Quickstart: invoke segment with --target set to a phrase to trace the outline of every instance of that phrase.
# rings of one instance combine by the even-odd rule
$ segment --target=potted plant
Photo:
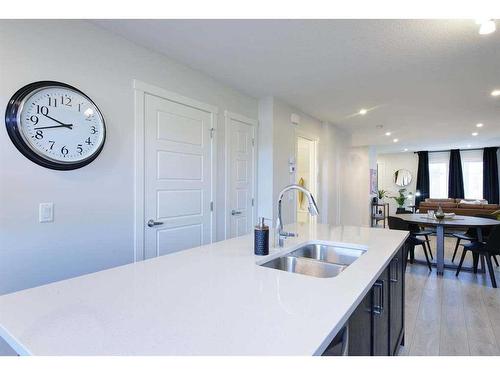
[[[405,188],[403,188],[398,190],[398,196],[394,196],[390,198],[392,198],[395,200],[398,205],[398,211],[403,211],[404,209],[404,205],[406,201],[407,197]]]
[[[379,189],[378,192],[378,199],[381,200],[382,200],[387,196],[387,192],[385,190],[381,189]]]

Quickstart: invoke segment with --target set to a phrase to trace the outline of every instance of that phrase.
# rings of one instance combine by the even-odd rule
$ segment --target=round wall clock
[[[67,84],[51,81],[41,81],[32,83],[22,88],[15,93],[8,103],[5,116],[7,131],[13,143],[22,154],[32,161],[44,167],[59,170],[68,170],[80,168],[92,162],[102,150],[105,141],[106,131],[103,117],[97,106],[89,97],[79,90]]]

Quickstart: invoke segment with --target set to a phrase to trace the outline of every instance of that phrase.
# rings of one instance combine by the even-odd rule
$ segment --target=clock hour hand
[[[47,129],[56,128],[65,128],[72,129],[73,124],[65,124],[61,125],[51,126],[39,127],[33,129],[35,130]]]
[[[66,124],[46,114],[42,114],[46,117],[60,124],[61,124],[62,127],[66,127],[70,129],[74,125],[70,124]],[[48,128],[47,126],[46,128]]]

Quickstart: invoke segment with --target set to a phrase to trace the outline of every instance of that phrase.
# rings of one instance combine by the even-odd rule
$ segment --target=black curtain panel
[[[499,204],[499,184],[497,156],[497,151],[498,147],[490,147],[484,148],[483,155],[483,198],[487,200],[490,204]]]
[[[415,196],[415,206],[418,208],[421,201],[423,201],[427,198],[429,198],[430,187],[429,176],[429,166],[428,151],[421,151],[417,153],[418,155],[418,165],[416,185],[416,189],[420,192],[420,196]]]
[[[456,149],[451,151],[450,155],[449,168],[448,191],[448,198],[464,198],[464,187],[462,167],[460,154],[460,150]]]

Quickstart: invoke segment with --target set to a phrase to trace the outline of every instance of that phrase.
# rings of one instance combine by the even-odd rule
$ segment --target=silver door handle
[[[237,211],[233,209],[231,212],[231,213],[233,216],[236,215],[242,214],[242,213],[241,211]]]
[[[162,222],[157,222],[152,219],[150,219],[147,223],[148,227],[152,227],[156,226],[161,225],[164,223]]]

